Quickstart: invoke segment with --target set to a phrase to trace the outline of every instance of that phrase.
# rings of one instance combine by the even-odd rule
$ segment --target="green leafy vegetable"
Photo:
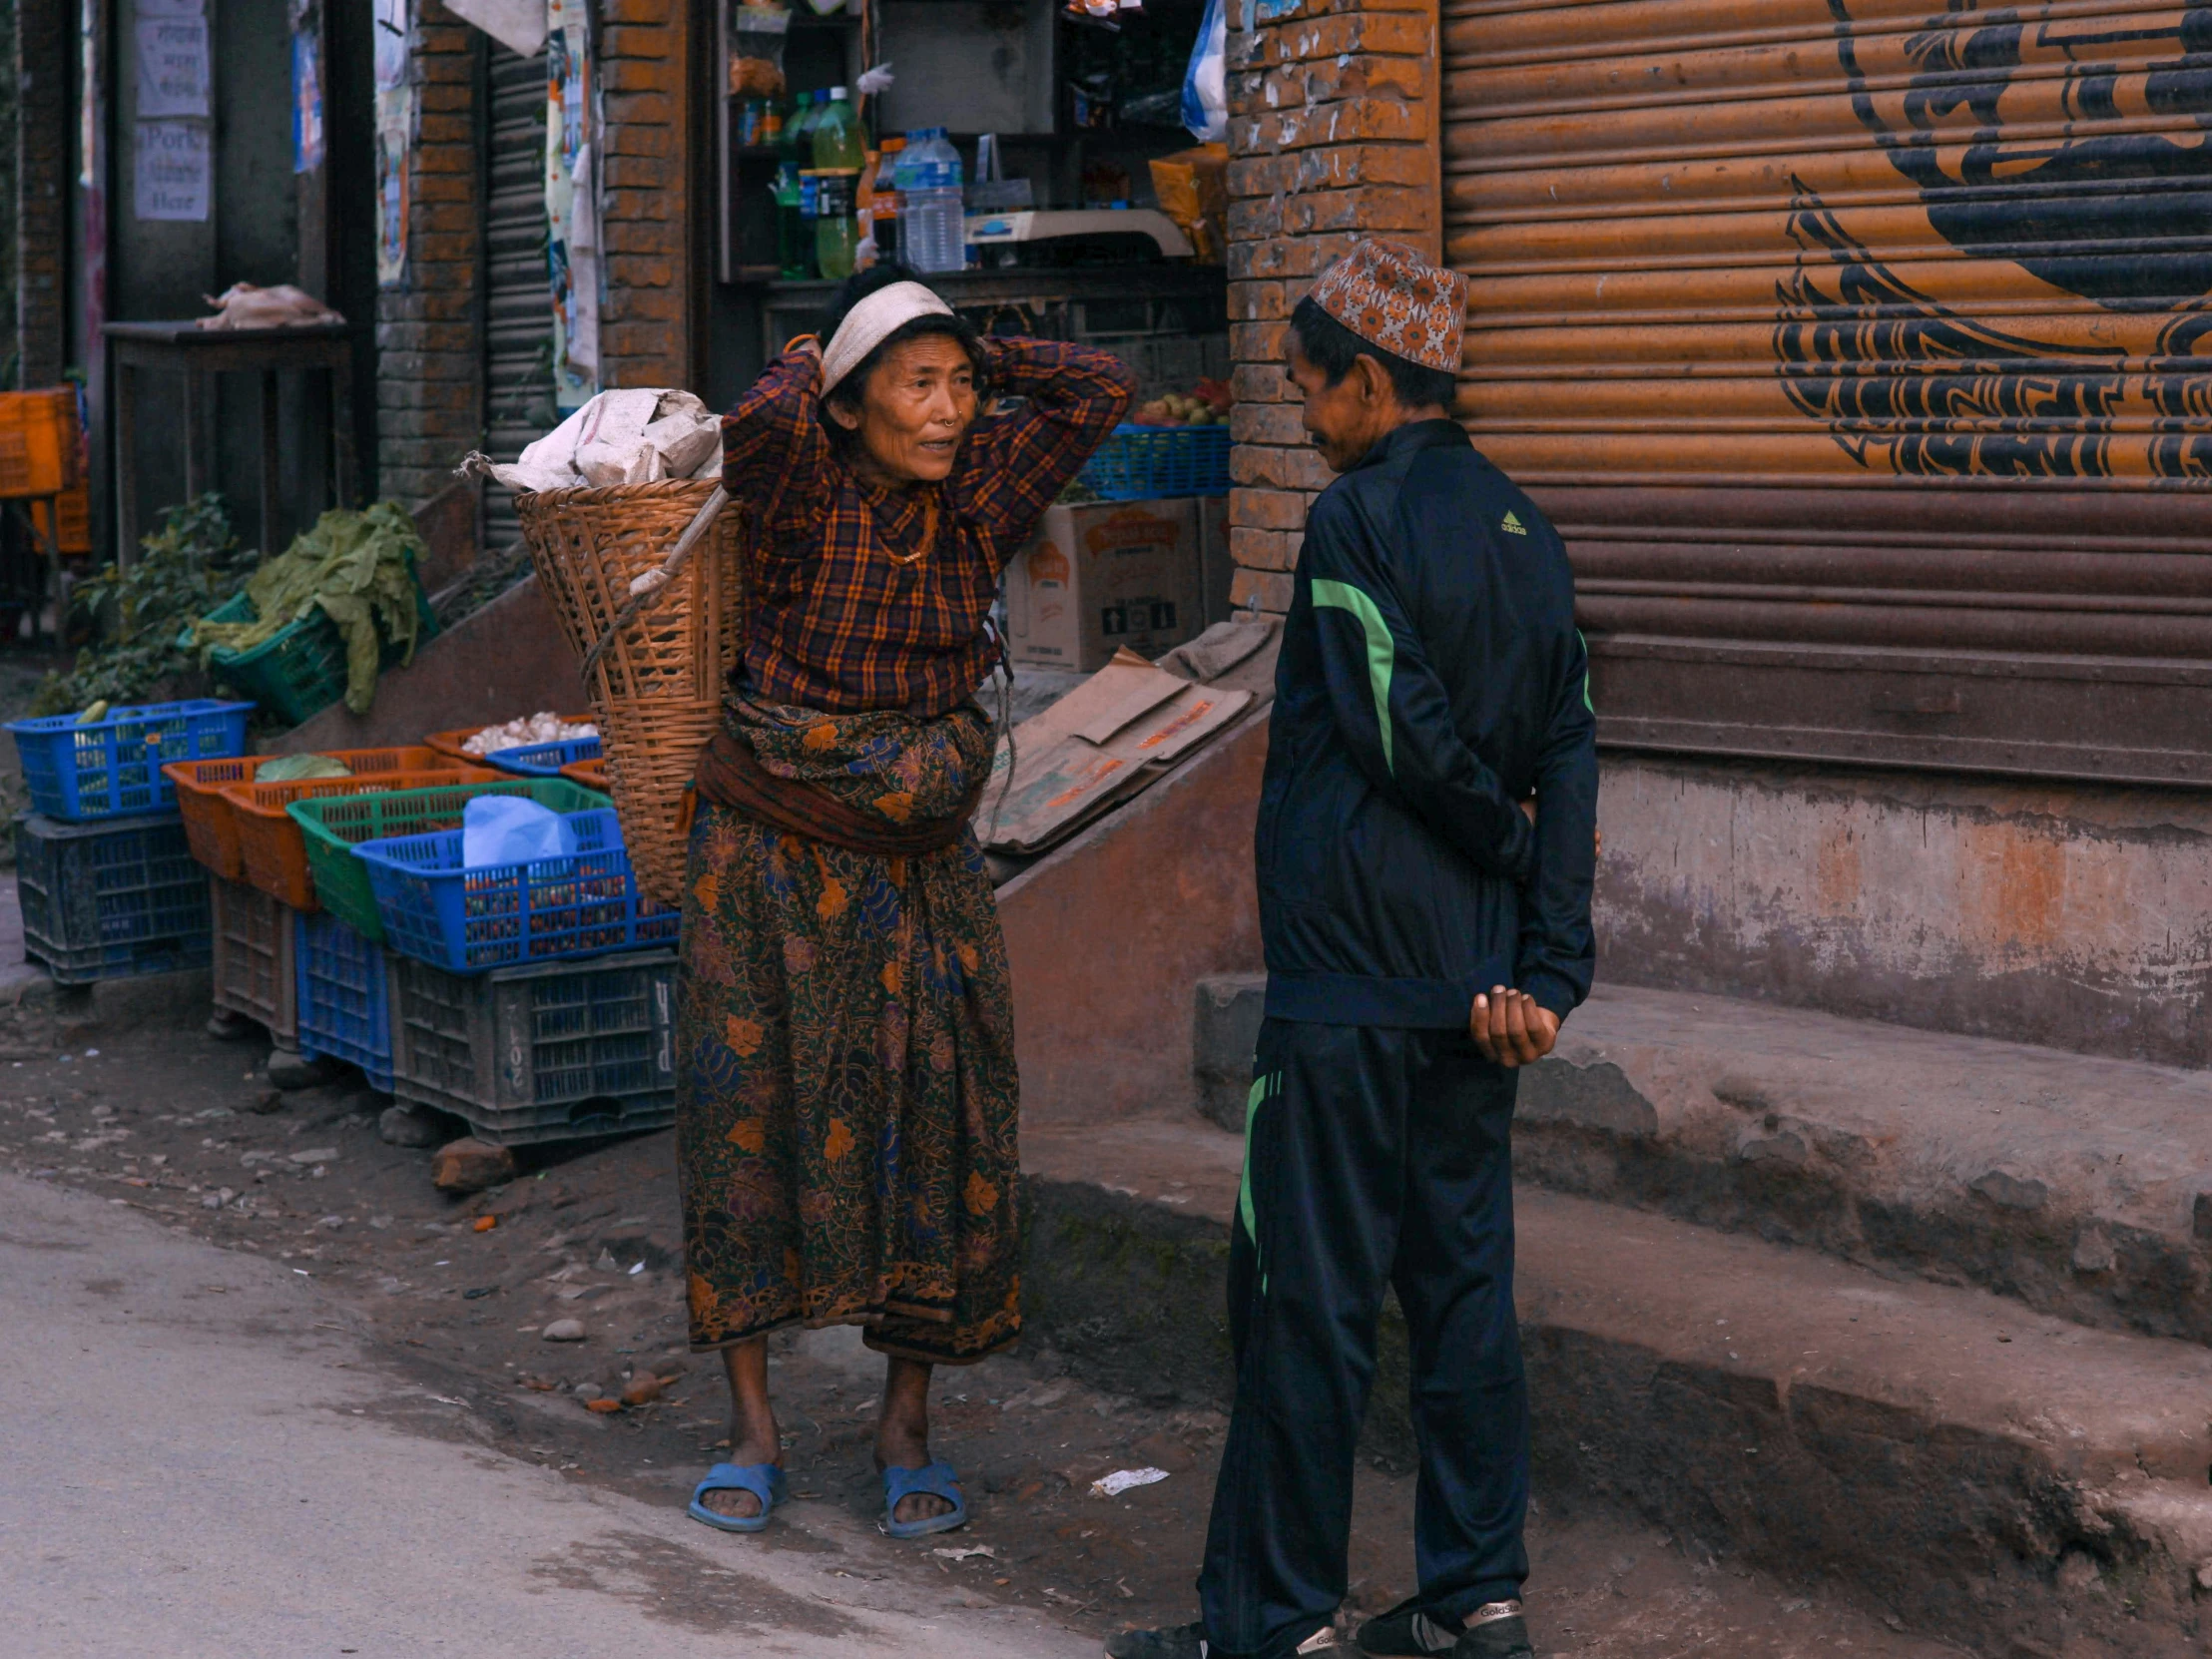
[[[254,781],[258,783],[276,783],[346,777],[351,776],[350,769],[336,759],[311,753],[288,756],[265,763],[256,772]]]

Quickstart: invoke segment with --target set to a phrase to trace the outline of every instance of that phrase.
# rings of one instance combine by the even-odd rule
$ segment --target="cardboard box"
[[[1230,619],[1234,566],[1230,548],[1229,497],[1224,494],[1195,498],[1201,554],[1203,622],[1208,626]]]
[[[1009,655],[1016,661],[1096,672],[1124,647],[1150,659],[1204,631],[1205,619],[1197,514],[1191,498],[1050,507],[1035,542],[1007,567],[1005,593]]]

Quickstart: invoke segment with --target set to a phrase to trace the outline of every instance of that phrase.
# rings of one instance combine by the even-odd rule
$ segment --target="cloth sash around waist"
[[[815,784],[770,773],[744,737],[725,726],[701,751],[693,786],[697,799],[733,811],[753,822],[853,850],[884,856],[917,856],[941,850],[956,841],[980,800],[986,780],[981,776],[952,815],[897,824],[844,803]]]

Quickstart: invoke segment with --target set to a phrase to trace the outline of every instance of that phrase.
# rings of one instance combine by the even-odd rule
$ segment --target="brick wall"
[[[449,483],[460,456],[481,443],[483,388],[482,298],[484,163],[479,150],[480,35],[433,0],[419,0],[409,62],[418,95],[418,137],[410,156],[409,257],[405,286],[379,291],[377,302],[377,435],[381,492],[410,506],[420,505]]]
[[[1436,11],[1434,0],[1304,0],[1295,13],[1247,32],[1232,28],[1229,39],[1230,144],[1228,262],[1234,392],[1231,521],[1235,603],[1287,611],[1308,503],[1333,477],[1304,435],[1295,390],[1284,375],[1286,318],[1318,275],[1366,234],[1385,235],[1439,257],[1440,178],[1435,79]]]
[[[602,316],[602,383],[608,386],[687,386],[692,378],[688,319],[689,266],[686,218],[687,21],[682,0],[604,0],[598,60],[606,126],[601,175],[603,236],[607,268],[606,300]]]
[[[62,0],[20,0],[16,8],[16,198],[12,206],[17,267],[16,331],[22,387],[49,386],[61,381],[68,341],[65,319],[67,192],[72,180],[69,167],[71,54],[76,41],[72,9]]]

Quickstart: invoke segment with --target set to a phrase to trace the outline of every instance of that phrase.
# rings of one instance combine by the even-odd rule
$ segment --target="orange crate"
[[[505,775],[474,766],[453,766],[440,755],[437,766],[385,774],[268,784],[245,782],[226,786],[221,793],[233,813],[246,881],[300,911],[319,909],[300,830],[285,809],[294,801],[319,798],[505,780]]]
[[[480,725],[427,735],[422,741],[429,747],[466,765],[489,765],[484,757],[470,755],[461,747],[464,742],[486,728]],[[559,717],[564,724],[595,724],[597,717],[589,712],[574,714],[564,714]],[[504,724],[501,722],[492,722],[485,725]]]
[[[252,782],[262,767],[282,757],[269,755],[170,763],[162,771],[173,784],[192,855],[220,877],[233,881],[245,879],[245,865],[236,818],[224,792],[231,786]],[[451,772],[460,768],[447,757],[423,746],[313,752],[342,763],[357,777],[370,778],[402,773]]]
[[[77,427],[75,389],[63,387],[0,394],[0,499],[56,495],[77,482]]]
[[[573,782],[602,793],[610,791],[606,757],[602,757],[573,763],[561,769],[561,775]]]

